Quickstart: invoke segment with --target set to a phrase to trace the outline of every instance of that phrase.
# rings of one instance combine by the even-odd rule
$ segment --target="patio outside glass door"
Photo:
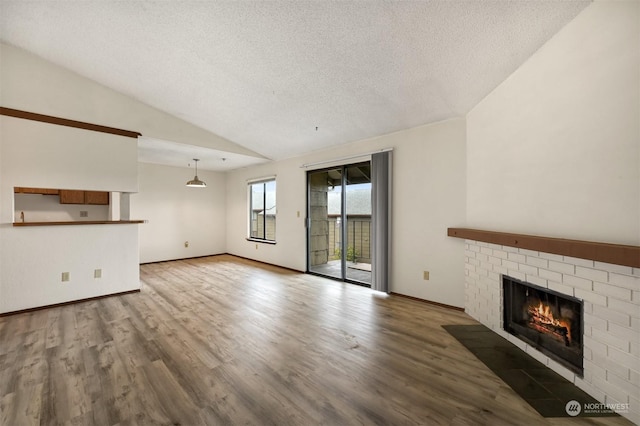
[[[365,285],[371,285],[371,193],[370,162],[365,162],[352,165],[314,171],[308,173],[308,271],[329,277]]]

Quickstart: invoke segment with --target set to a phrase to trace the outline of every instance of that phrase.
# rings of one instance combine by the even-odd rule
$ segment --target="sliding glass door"
[[[308,172],[308,271],[335,278],[342,279],[344,275],[342,268],[341,254],[342,248],[342,191],[343,171],[341,167],[318,171]]]
[[[356,164],[308,172],[308,271],[330,277],[365,285],[371,285],[371,185],[370,162]]]
[[[371,182],[370,163],[366,162],[345,167],[345,181],[343,187],[345,194],[344,204],[345,216],[345,240],[346,246],[344,260],[346,264],[346,279],[371,284]]]

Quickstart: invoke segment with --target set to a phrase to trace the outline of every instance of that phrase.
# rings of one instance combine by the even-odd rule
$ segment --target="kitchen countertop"
[[[50,222],[14,222],[13,226],[21,227],[28,226],[50,226],[73,225],[102,225],[125,224],[140,224],[146,222],[143,220],[121,220],[117,221],[72,221]]]

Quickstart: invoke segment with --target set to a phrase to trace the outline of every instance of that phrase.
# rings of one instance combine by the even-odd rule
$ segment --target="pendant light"
[[[197,163],[200,159],[193,159],[195,162],[195,175],[194,179],[187,182],[185,186],[192,187],[207,187],[206,183],[200,180],[197,175]]]

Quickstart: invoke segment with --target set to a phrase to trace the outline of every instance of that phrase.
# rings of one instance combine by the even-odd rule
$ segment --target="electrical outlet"
[[[423,279],[425,280],[429,280],[429,271],[424,271],[423,274]]]
[[[187,248],[189,247],[189,242],[187,241],[184,242],[184,247]]]
[[[80,211],[80,217],[86,217],[84,218],[88,217],[88,211]]]
[[[102,270],[100,269],[95,269],[94,272],[94,278],[98,279],[102,277]]]
[[[64,282],[68,282],[70,278],[70,273],[68,272],[62,272],[61,277],[61,281]]]
[[[255,248],[257,251],[258,247],[258,244],[255,244]]]
[[[300,215],[300,211],[297,211],[297,216],[299,219]]]

